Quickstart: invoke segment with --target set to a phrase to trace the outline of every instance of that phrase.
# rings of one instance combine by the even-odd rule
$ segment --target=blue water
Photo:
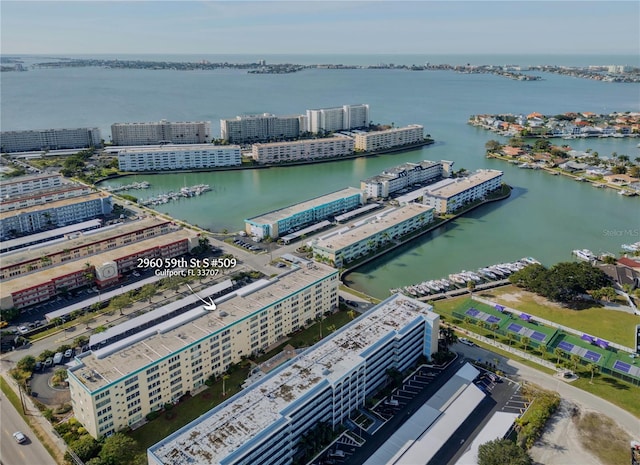
[[[33,69],[25,73],[2,73],[2,130],[39,128],[98,126],[108,142],[111,123],[166,119],[176,121],[211,120],[213,136],[219,135],[219,119],[248,113],[300,114],[307,109],[354,103],[370,103],[373,122],[403,124],[420,123],[436,141],[435,145],[405,153],[310,166],[231,172],[145,176],[154,186],[143,196],[200,183],[212,184],[214,191],[203,196],[159,208],[179,218],[215,230],[242,230],[244,219],[351,185],[392,166],[408,161],[454,159],[456,168],[495,168],[505,171],[505,181],[516,188],[511,199],[479,209],[349,276],[355,286],[381,298],[388,289],[523,256],[535,256],[546,264],[568,259],[573,248],[618,252],[620,244],[640,241],[640,204],[637,198],[624,198],[611,191],[528,170],[484,157],[484,144],[491,139],[505,139],[467,124],[468,116],[479,113],[539,113],[640,111],[640,85],[609,83],[542,73],[543,81],[522,82],[491,75],[467,75],[446,71],[364,70],[309,70],[287,75],[256,75],[229,69],[212,71],[130,70],[91,68]],[[386,63],[409,64],[417,63],[556,64],[576,65],[637,63],[638,57],[588,56],[565,57],[555,56],[260,56],[128,57],[120,55],[120,59],[248,62],[264,59],[268,62],[369,64]],[[616,152],[638,158],[637,139],[564,140],[581,151],[590,148],[604,156]]]

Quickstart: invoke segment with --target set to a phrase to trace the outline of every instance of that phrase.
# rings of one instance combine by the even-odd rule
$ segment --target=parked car
[[[72,357],[73,353],[73,349],[69,348],[71,349],[67,349],[64,353],[64,357],[66,358],[68,358]]]
[[[462,337],[458,339],[459,342],[463,344],[472,347],[476,344],[466,338]]]
[[[50,357],[46,359],[43,365],[44,365],[45,368],[51,367],[53,364],[53,358]]]
[[[61,363],[63,359],[64,354],[61,352],[56,352],[53,358],[53,363],[56,365]]]
[[[24,443],[27,439],[25,435],[21,432],[19,431],[17,431],[13,433],[13,435],[14,439],[20,444]]]
[[[43,366],[42,362],[37,361],[35,364],[34,369],[36,371],[40,371],[43,367]]]
[[[29,328],[28,327],[23,325],[24,326],[18,326],[17,331],[22,334],[29,332]]]
[[[8,326],[8,322],[6,321],[0,321],[0,328],[4,328],[4,327]]]

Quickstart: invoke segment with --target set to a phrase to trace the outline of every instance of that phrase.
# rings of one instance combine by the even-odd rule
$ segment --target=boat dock
[[[147,189],[152,185],[146,181],[141,182],[133,182],[135,183],[119,186],[108,186],[104,188],[106,191],[115,193],[122,191],[127,191],[132,189],[137,190],[143,189]]]
[[[481,268],[475,271],[463,271],[455,274],[451,274],[446,278],[435,280],[424,281],[415,285],[411,285],[396,289],[389,289],[392,294],[399,292],[415,298],[425,298],[422,300],[432,300],[459,295],[469,292],[469,282],[473,282],[475,289],[480,290],[498,286],[508,283],[508,276],[532,264],[540,264],[540,262],[531,257],[527,257],[512,263],[504,263]]]
[[[152,206],[164,204],[186,198],[190,198],[201,195],[212,190],[208,184],[200,184],[189,187],[182,187],[179,192],[174,192],[172,191],[165,193],[143,200],[139,200],[139,205]]]

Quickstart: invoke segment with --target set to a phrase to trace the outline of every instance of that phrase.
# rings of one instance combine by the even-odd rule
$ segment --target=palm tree
[[[548,349],[548,346],[545,344],[541,344],[539,347],[539,349],[541,353],[543,360],[544,358],[545,360]]]
[[[557,357],[557,364],[559,364],[560,357],[563,355],[563,350],[557,347],[556,347],[554,351],[554,353]]]
[[[577,369],[578,363],[580,362],[581,358],[580,356],[576,354],[572,354],[570,358],[574,366],[574,371],[578,370]]]
[[[528,351],[528,347],[530,343],[530,338],[526,336],[522,337],[521,341],[525,349],[525,351]]]
[[[497,329],[498,331],[499,325],[496,323],[492,323],[490,327],[490,328],[493,333],[493,339],[495,340],[497,336],[496,335]]]
[[[511,344],[513,340],[515,340],[516,337],[514,333],[510,332],[507,333],[507,338],[509,343],[509,347],[511,347]]]
[[[457,336],[451,326],[442,326],[440,329],[440,334],[445,351],[448,350],[451,345],[457,341]]]
[[[352,321],[355,317],[355,311],[351,309],[347,311],[347,314]]]
[[[590,384],[593,384],[593,380],[594,374],[598,372],[599,370],[599,366],[593,363],[591,363],[587,365],[587,370],[589,371],[591,375]]]

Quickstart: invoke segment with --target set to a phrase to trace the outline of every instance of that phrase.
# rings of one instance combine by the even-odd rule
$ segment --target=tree
[[[515,334],[511,332],[508,332],[507,334],[507,338],[509,343],[509,347],[511,347],[511,344],[516,338]]]
[[[587,369],[590,373],[591,375],[590,384],[593,384],[593,380],[594,374],[596,374],[599,370],[599,366],[593,363],[591,363],[587,365]]]
[[[352,309],[351,309],[347,311],[347,315],[352,321],[355,317],[355,311]]]
[[[531,458],[526,451],[510,440],[504,439],[497,439],[478,446],[478,465],[530,465],[533,463]]]
[[[467,280],[467,288],[471,294],[472,296],[473,294],[474,289],[475,291],[476,286],[475,282],[473,280],[469,280],[468,282]]]
[[[116,310],[119,310],[121,316],[122,314],[123,316],[123,309],[128,306],[131,302],[129,297],[127,295],[123,294],[115,297],[111,299],[109,306]]]
[[[494,140],[490,140],[486,142],[485,147],[487,153],[492,153],[498,151],[502,148],[502,146],[498,141]]]
[[[440,337],[444,351],[448,351],[450,346],[456,342],[458,338],[455,332],[451,326],[444,326],[444,325],[440,327]]]
[[[28,372],[33,372],[35,368],[36,361],[35,357],[29,355],[24,357],[17,362],[16,367],[20,370]]]
[[[100,457],[104,465],[114,465],[129,464],[133,462],[138,448],[136,441],[129,437],[121,433],[117,433],[107,438],[106,438],[99,454]]]
[[[523,336],[521,340],[522,343],[524,347],[525,351],[528,351],[528,347],[530,343],[530,338],[526,336]]]
[[[557,364],[559,364],[560,359],[562,356],[564,352],[560,348],[556,347],[554,351],[554,355],[558,356],[557,357]]]
[[[77,440],[72,442],[70,445],[71,448],[80,459],[85,462],[94,457],[98,454],[101,448],[100,443],[93,438],[89,435],[85,434]]]
[[[578,370],[577,369],[577,367],[580,362],[581,358],[580,356],[576,354],[572,354],[570,358],[571,362],[572,362],[574,367],[574,371]]]
[[[156,289],[154,285],[152,284],[148,284],[144,286],[143,286],[138,293],[138,297],[142,300],[147,300],[150,304],[152,298],[156,293]]]
[[[543,359],[545,358],[548,350],[548,346],[545,344],[541,344],[539,347],[539,349],[541,353]]]
[[[490,327],[490,328],[493,333],[493,337],[495,341],[496,338],[496,333],[499,327],[500,326],[496,323],[492,323]]]

